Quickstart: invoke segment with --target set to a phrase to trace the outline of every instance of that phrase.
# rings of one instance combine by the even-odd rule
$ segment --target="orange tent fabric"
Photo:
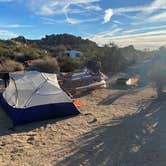
[[[87,105],[83,102],[78,100],[74,100],[73,103],[75,106],[76,107],[81,107]]]

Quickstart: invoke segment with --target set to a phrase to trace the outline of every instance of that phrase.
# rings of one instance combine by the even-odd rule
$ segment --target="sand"
[[[143,165],[154,166],[166,163],[166,144],[162,146],[166,141],[166,131],[164,125],[164,111],[166,104],[162,101],[158,101],[156,98],[156,93],[152,87],[146,86],[147,87],[128,90],[120,90],[102,89],[96,90],[84,96],[77,98],[80,100],[85,102],[86,106],[80,108],[81,115],[62,119],[56,119],[33,123],[13,128],[10,120],[1,108],[0,113],[0,166],[7,165],[43,166],[56,165],[87,165],[111,165],[124,166]]]

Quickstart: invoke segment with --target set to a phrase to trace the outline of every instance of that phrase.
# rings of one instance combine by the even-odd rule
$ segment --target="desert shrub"
[[[51,50],[50,50],[53,56],[56,57],[65,55],[66,47],[64,45],[61,45],[51,48]]]
[[[166,66],[165,64],[166,60],[158,60],[157,62],[153,63],[150,67],[150,69],[148,73],[148,79],[155,85],[159,98],[162,94],[162,91],[166,85]]]
[[[59,66],[56,59],[54,58],[47,57],[47,58],[35,60],[33,61],[32,62],[29,69],[32,70],[36,70],[41,72],[52,73],[57,73],[59,70]]]
[[[89,69],[95,73],[99,72],[101,69],[101,62],[99,61],[94,61],[90,60],[92,61],[88,61],[86,65],[88,69]]]
[[[125,69],[126,66],[127,68],[127,63],[125,59],[122,55],[122,53],[119,48],[115,47],[110,47],[112,48],[105,47],[103,52],[101,52],[101,54],[102,70],[107,73],[108,72],[113,72],[115,73]]]
[[[22,63],[28,60],[31,60],[38,59],[41,57],[39,55],[35,54],[36,55],[30,54],[24,54],[26,55],[23,54],[21,55],[16,55],[14,56],[14,60],[19,61],[17,62],[22,62]]]
[[[78,69],[78,63],[76,59],[75,58],[71,58],[65,55],[58,58],[58,60],[59,64],[61,73],[62,72],[72,72],[77,69]]]
[[[2,72],[9,72],[20,71],[24,70],[24,66],[20,63],[12,60],[4,60],[2,61],[1,59],[0,70]]]

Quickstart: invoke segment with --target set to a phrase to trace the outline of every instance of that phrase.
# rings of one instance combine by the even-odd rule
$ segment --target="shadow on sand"
[[[59,165],[71,166],[74,165],[84,165],[89,166],[93,165],[98,166],[135,166],[165,166],[166,160],[166,102],[162,101],[154,100],[148,103],[146,108],[138,113],[127,117],[123,119],[116,120],[113,124],[111,122],[104,125],[84,135],[78,140],[76,142],[76,146],[70,152],[66,158],[58,163],[56,164]]]
[[[99,105],[110,105],[111,104],[120,98],[126,95],[133,95],[139,91],[141,89],[137,90],[139,89],[132,89],[124,91],[123,91],[117,94],[113,95],[112,94],[108,96],[104,99],[97,104]]]
[[[30,123],[23,125],[13,126],[12,122],[5,112],[6,111],[3,111],[0,107],[0,136],[8,135],[12,134],[17,133],[27,132],[33,130],[37,128],[43,127],[47,127],[47,125],[55,123],[59,121],[61,121],[72,117],[74,116],[68,116],[63,118],[59,118],[46,120]]]
[[[109,105],[116,101],[117,100],[121,97],[125,96],[126,94],[126,92],[121,92],[123,93],[119,93],[114,95],[110,95],[108,96],[100,102],[99,101],[98,105]]]

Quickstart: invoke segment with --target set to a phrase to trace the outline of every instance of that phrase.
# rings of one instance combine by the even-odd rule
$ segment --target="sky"
[[[138,49],[143,49],[147,48],[151,49],[155,49],[161,46],[166,46],[166,0],[0,0],[0,39],[8,39],[20,36],[24,36],[30,39],[39,39],[50,34],[60,34],[67,33],[82,37],[94,41],[100,46],[112,42],[121,47],[129,45],[134,45]]]

